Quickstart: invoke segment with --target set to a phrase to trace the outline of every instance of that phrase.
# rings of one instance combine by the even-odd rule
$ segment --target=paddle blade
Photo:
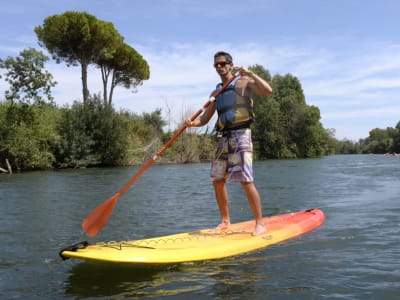
[[[108,199],[103,203],[93,210],[91,214],[83,221],[82,226],[83,230],[90,236],[93,237],[97,235],[101,230],[107,221],[110,216],[117,201],[120,195],[119,193],[118,193]]]

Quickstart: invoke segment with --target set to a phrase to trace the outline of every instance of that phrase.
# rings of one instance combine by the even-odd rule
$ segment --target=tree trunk
[[[82,61],[81,64],[81,73],[82,85],[83,91],[82,89],[83,95],[83,101],[84,105],[86,105],[88,101],[89,97],[89,93],[87,79],[87,72],[88,64],[86,61]]]
[[[6,162],[9,174],[12,174],[12,169],[11,164],[10,164],[8,159],[5,160]]]
[[[113,93],[115,86],[116,86],[115,81],[115,70],[113,70],[112,73],[112,78],[111,83],[109,96],[109,100],[108,105],[111,106]]]
[[[108,104],[108,100],[107,95],[108,94],[107,87],[108,79],[109,75],[109,71],[107,70],[105,66],[101,66],[102,79],[103,83],[103,101],[104,105],[106,105]]]

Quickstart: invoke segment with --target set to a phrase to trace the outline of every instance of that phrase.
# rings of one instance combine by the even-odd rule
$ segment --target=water
[[[98,205],[117,192],[136,172],[137,168],[91,169],[37,172],[0,176],[0,231],[1,245],[0,268],[0,299],[123,299],[127,298],[200,299],[398,299],[400,292],[400,178],[400,157],[351,155],[304,160],[284,160],[256,162],[254,167],[256,184],[263,199],[263,209],[265,216],[316,207],[324,211],[327,218],[324,224],[316,230],[286,242],[248,254],[219,260],[160,268],[137,268],[94,263],[75,260],[62,261],[58,256],[59,249],[83,240],[95,241],[127,240],[195,230],[216,225],[218,221],[218,211],[208,177],[209,164],[153,166],[120,198],[106,226],[96,238],[88,239],[80,228],[82,220]],[[230,193],[232,221],[242,221],[253,218],[240,185],[231,183],[228,187]]]

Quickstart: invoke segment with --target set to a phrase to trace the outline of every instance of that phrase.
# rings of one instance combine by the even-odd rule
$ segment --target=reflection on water
[[[101,264],[97,263],[83,262],[72,267],[66,286],[66,294],[69,295],[83,297],[105,297],[115,295],[133,296],[137,293],[146,289],[154,285],[158,285],[165,280],[162,279],[163,275],[162,276],[163,271],[152,269],[144,269],[132,268],[128,266]]]
[[[170,296],[196,292],[206,289],[212,289],[214,296],[223,297],[229,294],[241,294],[252,293],[252,283],[263,281],[262,269],[265,262],[263,258],[245,255],[236,257],[205,262],[189,263],[164,267],[141,267],[91,262],[82,262],[73,266],[68,277],[65,292],[66,296],[83,297],[105,297],[115,295],[123,297],[137,297]]]
[[[309,233],[274,246],[244,255],[219,260],[157,268],[138,268],[72,260],[63,261],[57,256],[60,249],[85,239],[91,242],[130,240],[159,236],[181,232],[191,232],[217,224],[219,216],[209,178],[209,164],[153,166],[120,198],[106,226],[96,238],[88,239],[81,228],[81,222],[95,207],[114,194],[134,175],[137,168],[90,169],[24,173],[0,177],[0,237],[2,241],[0,261],[0,299],[122,299],[126,298],[221,299],[397,299],[400,288],[399,247],[400,225],[400,157],[352,155],[303,160],[278,160],[255,163],[254,168],[257,187],[263,200],[264,215],[272,215],[317,207],[325,211],[326,221],[322,226]],[[252,214],[240,185],[229,184],[232,222],[251,220]]]

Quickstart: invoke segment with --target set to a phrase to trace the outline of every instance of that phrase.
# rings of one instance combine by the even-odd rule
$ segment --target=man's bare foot
[[[252,235],[255,236],[263,234],[267,231],[265,225],[263,224],[256,224],[255,229]]]
[[[220,231],[228,229],[230,226],[231,225],[230,222],[226,222],[224,221],[222,222],[217,226],[213,229],[216,231]]]

